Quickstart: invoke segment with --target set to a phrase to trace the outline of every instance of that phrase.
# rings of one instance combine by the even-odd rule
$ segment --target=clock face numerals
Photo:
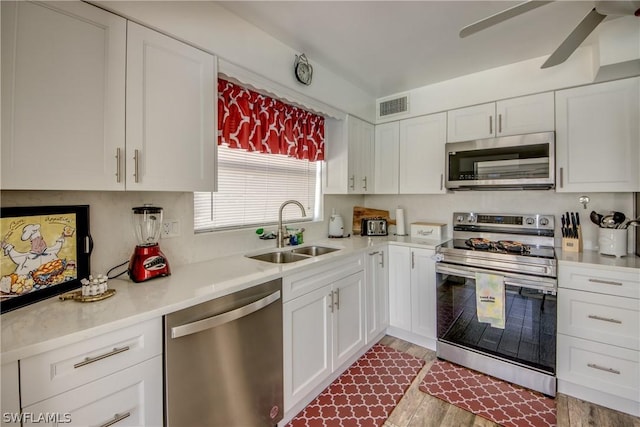
[[[312,74],[313,70],[311,65],[307,61],[306,56],[303,54],[299,56],[296,56],[295,71],[295,75],[298,81],[306,85],[310,85],[312,78]]]

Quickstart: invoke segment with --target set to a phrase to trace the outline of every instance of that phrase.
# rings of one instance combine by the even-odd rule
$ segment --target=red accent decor
[[[445,361],[436,360],[420,385],[419,390],[506,427],[540,427],[556,425],[556,414],[555,401],[539,393],[520,387]]]
[[[424,360],[395,350],[380,344],[376,344],[326,389],[290,422],[286,427],[369,427],[380,426],[384,423],[424,364]]]
[[[218,79],[218,144],[224,144],[230,147],[263,153],[282,154],[299,159],[313,161],[324,160],[324,118],[320,116],[263,95],[222,79]]]

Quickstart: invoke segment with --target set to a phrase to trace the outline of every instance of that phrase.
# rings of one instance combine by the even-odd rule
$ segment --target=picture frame
[[[90,275],[90,257],[93,246],[89,224],[89,205],[72,205],[66,206],[13,207],[0,208],[0,314],[82,287],[80,280]]]

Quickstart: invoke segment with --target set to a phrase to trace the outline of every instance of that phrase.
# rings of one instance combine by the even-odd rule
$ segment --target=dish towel
[[[489,323],[493,327],[501,329],[505,329],[505,292],[504,277],[499,275],[480,273],[476,273],[476,298],[477,316],[479,322]]]

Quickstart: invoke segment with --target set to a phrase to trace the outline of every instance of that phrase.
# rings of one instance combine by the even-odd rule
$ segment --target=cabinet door
[[[374,156],[375,148],[374,143],[375,133],[375,129],[374,125],[362,121],[360,147],[360,160],[359,173],[361,177],[361,194],[373,194],[375,189],[374,170]]]
[[[124,190],[124,180],[117,181],[117,150],[124,150],[126,30],[126,20],[101,9],[79,2],[37,3],[28,2],[2,2],[2,189],[74,190]]]
[[[365,305],[364,270],[337,281],[333,285],[333,295],[334,299],[333,312],[333,369],[336,369],[354,355],[365,345]]]
[[[22,409],[26,413],[55,415],[58,422],[38,422],[35,417],[31,420],[26,420],[23,426],[38,426],[42,425],[95,426],[113,425],[122,426],[159,426],[163,424],[163,395],[162,372],[162,356],[157,356],[142,363],[125,369],[106,377],[71,390]]]
[[[375,141],[374,168],[375,194],[398,194],[399,188],[399,152],[400,122],[392,122],[375,126]]]
[[[436,311],[435,262],[432,258],[435,253],[433,249],[412,248],[411,251],[411,315],[412,319],[411,323],[413,332],[431,340],[435,343],[436,337]]]
[[[331,374],[332,368],[331,360],[332,354],[332,322],[331,318],[333,306],[331,284],[283,304],[284,344],[284,397],[285,411],[287,411]]]
[[[495,136],[495,102],[453,110],[447,112],[448,129],[447,142],[455,142],[486,138],[490,138]]]
[[[444,181],[445,151],[446,135],[446,112],[400,121],[400,177],[399,181],[400,193],[405,194],[445,194]]]
[[[215,130],[217,125],[215,105],[216,91],[216,70],[215,59],[212,55],[129,21],[127,41],[127,95],[126,99],[127,175],[127,190],[193,191],[215,191],[216,177],[216,149]]]
[[[16,419],[12,419],[11,416],[19,417],[20,409],[19,374],[18,361],[11,362],[1,365],[0,380],[1,388],[0,386],[2,401],[2,409],[3,415],[0,420],[0,426],[20,426],[20,422]],[[3,414],[13,414],[6,417]]]
[[[502,136],[551,131],[555,130],[554,97],[553,92],[531,95],[496,102],[496,109],[497,119],[496,126],[496,136]]]
[[[640,190],[640,91],[640,78],[634,78],[575,88],[556,92],[556,128],[557,180],[556,191],[561,192],[631,192]]]
[[[366,261],[366,341],[369,343],[385,330],[389,323],[388,275],[387,270],[388,261],[387,258],[387,251],[383,249],[373,251],[369,252]]]
[[[389,263],[389,325],[408,331],[411,331],[411,301],[412,297],[411,292],[411,250],[409,247],[390,245],[388,249]]]
[[[373,179],[374,143],[374,126],[355,117],[349,116],[347,120],[348,122],[348,129],[349,183],[348,182],[349,193],[358,194],[362,194],[373,193],[374,185]]]

